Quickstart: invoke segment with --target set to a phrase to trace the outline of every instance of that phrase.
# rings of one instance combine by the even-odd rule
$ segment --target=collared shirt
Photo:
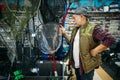
[[[101,29],[102,28],[98,25],[94,28],[93,37],[94,41],[101,41],[103,45],[108,46],[106,47],[110,47],[114,42],[115,44],[115,40],[112,35]]]

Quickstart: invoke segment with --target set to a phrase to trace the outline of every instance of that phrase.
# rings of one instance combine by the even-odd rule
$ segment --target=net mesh
[[[62,39],[62,36],[61,35],[63,34],[59,33],[59,27],[57,26],[60,26],[56,23],[51,22],[47,23],[47,24],[43,26],[42,33],[42,41],[44,41],[40,43],[44,45],[41,45],[42,49],[42,51],[43,53],[52,54],[56,52],[57,52],[57,51],[60,47]]]

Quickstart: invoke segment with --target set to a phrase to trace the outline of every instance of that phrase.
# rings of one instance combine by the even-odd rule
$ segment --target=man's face
[[[73,14],[72,18],[73,16],[73,21],[75,25],[76,23],[76,27],[77,27],[81,26],[82,22],[82,18],[81,15],[79,15]]]

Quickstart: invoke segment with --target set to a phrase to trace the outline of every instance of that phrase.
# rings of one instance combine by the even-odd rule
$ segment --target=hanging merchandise
[[[11,60],[11,63],[13,63],[14,59],[17,58],[16,47],[16,42],[21,41],[22,38],[26,27],[29,20],[34,16],[35,16],[39,8],[40,5],[40,1],[42,0],[36,0],[35,4],[33,1],[34,0],[11,0],[13,1],[9,0],[4,0],[3,3],[4,5],[5,3],[5,7],[6,11],[4,11],[4,14],[2,14],[3,19],[1,20],[2,22],[2,26],[5,26],[0,28],[4,29],[3,30],[3,34],[1,34],[2,36],[0,36],[0,40],[1,38],[3,39],[2,42],[3,43],[5,43],[5,45],[8,49],[8,56]],[[12,6],[11,4],[12,2]],[[1,37],[3,36],[3,38]]]
[[[43,60],[47,60],[49,56],[48,55],[48,54],[52,54],[53,65],[54,75],[55,77],[52,78],[52,80],[58,80],[57,76],[58,77],[57,69],[56,58],[55,52],[56,53],[57,52],[61,45],[62,39],[62,35],[63,34],[59,33],[59,24],[53,22],[49,22],[51,23],[48,23],[44,25],[43,26],[41,32],[40,44],[40,48],[42,53],[42,55],[41,55]]]
[[[44,54],[48,54],[49,52],[49,46],[47,41],[46,38],[42,32],[41,35],[42,37],[40,38],[42,38],[40,42],[40,48],[42,53]]]
[[[35,0],[35,3],[34,0],[4,0],[3,3],[5,6],[4,14],[2,14],[2,17],[4,18],[0,18],[2,23],[1,29],[4,32],[0,33],[0,41],[5,44],[5,46],[8,50],[8,56],[10,60],[11,64],[10,63],[10,70],[13,68],[16,70],[20,70],[18,68],[23,71],[26,77],[28,73],[32,73],[30,71],[31,66],[34,70],[34,66],[36,69],[36,65],[34,65],[34,59],[31,60],[31,56],[34,57],[33,53],[30,51],[34,49],[34,45],[35,44],[31,44],[31,39],[32,39],[30,35],[31,35],[30,31],[29,30],[27,25],[31,18],[33,18],[37,13],[38,12],[41,0]],[[15,80],[20,80],[24,78],[24,76],[20,71],[16,71],[15,73],[14,71]],[[12,77],[11,70],[10,72],[9,70],[8,75],[8,79],[6,80],[13,80]],[[18,58],[19,57],[20,57],[17,52],[18,52],[17,50],[18,48],[22,59]],[[35,35],[34,36],[35,31],[33,29],[33,34],[32,36],[34,37]],[[36,26],[33,27],[36,29]],[[20,42],[19,43],[19,44],[16,43]],[[36,52],[38,51],[33,51]],[[18,64],[16,65],[13,64]],[[19,65],[20,66],[16,66],[18,65]],[[25,33],[25,37],[24,35]],[[33,42],[34,43],[34,39]],[[26,29],[27,27],[27,30]],[[24,43],[26,44],[23,44]]]
[[[64,10],[64,5],[66,4],[66,0],[41,0],[41,4],[40,9],[42,17],[43,15],[43,20],[45,24],[49,22],[59,22],[59,19],[63,16]]]
[[[59,28],[57,23],[49,22],[51,23],[47,23],[47,24],[43,26],[42,33],[42,39],[40,45],[41,43],[40,48],[41,46],[41,52],[45,54],[55,54],[53,53],[58,52],[56,51],[60,48],[62,39],[62,35],[63,34],[59,33]]]

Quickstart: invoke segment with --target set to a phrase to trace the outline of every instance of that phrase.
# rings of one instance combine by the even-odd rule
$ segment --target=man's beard
[[[74,27],[79,27],[79,25],[75,24],[74,23]]]

